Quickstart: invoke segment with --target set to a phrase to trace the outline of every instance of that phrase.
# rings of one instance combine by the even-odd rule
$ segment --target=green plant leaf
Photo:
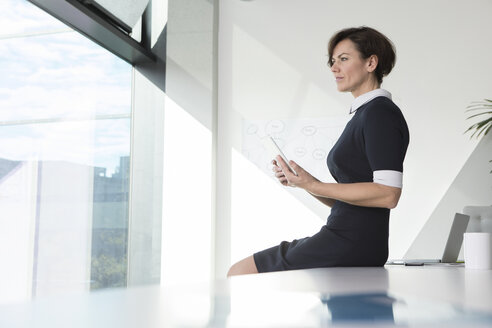
[[[474,104],[476,105],[471,105],[466,107],[467,109],[467,111],[478,110],[485,108],[492,108],[492,104]]]
[[[490,130],[492,126],[492,111],[490,110],[492,107],[492,99],[484,99],[484,101],[478,101],[472,102],[472,104],[468,106],[466,112],[481,110],[483,111],[472,115],[466,118],[471,119],[477,117],[485,115],[489,117],[470,126],[465,132],[466,133],[472,131],[473,132],[470,138],[483,136],[487,135]]]
[[[473,115],[468,117],[467,119],[473,118],[481,115],[488,115],[486,114],[492,115],[492,111],[488,111],[490,112],[484,112],[476,114]],[[492,117],[490,118],[489,119],[489,120],[492,119]]]

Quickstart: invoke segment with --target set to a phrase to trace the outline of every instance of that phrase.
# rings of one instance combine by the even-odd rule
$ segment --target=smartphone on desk
[[[297,177],[297,174],[295,170],[290,166],[289,161],[282,151],[278,145],[275,141],[273,137],[269,136],[268,135],[267,142],[272,152],[272,154],[276,154],[273,156],[279,155],[284,161],[287,165],[290,171],[296,175]]]

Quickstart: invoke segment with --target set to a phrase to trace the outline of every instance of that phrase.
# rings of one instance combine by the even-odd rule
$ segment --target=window
[[[130,151],[132,66],[92,42],[26,1],[6,0],[0,6],[0,138],[0,250],[2,269],[0,275],[0,302],[23,300],[35,296],[119,286],[126,286],[127,278]]]

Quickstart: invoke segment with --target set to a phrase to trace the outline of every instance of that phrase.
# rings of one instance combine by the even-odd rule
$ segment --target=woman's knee
[[[251,274],[259,273],[258,272],[253,256],[250,256],[232,265],[227,274],[227,277],[238,275]]]

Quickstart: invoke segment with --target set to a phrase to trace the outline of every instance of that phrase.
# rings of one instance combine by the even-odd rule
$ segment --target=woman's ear
[[[374,72],[378,64],[378,57],[375,55],[371,55],[367,60],[367,62],[366,63],[368,72]]]

